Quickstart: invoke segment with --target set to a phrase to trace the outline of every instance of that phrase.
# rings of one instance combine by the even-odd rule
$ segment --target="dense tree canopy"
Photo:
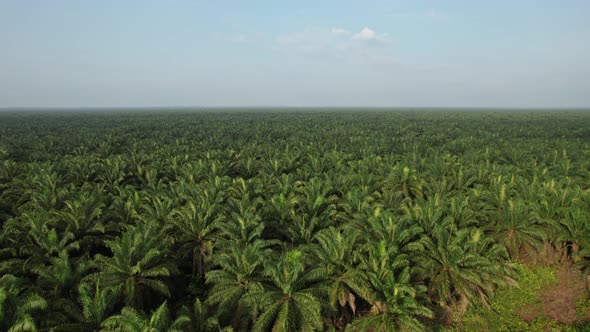
[[[154,112],[0,113],[0,331],[251,331],[343,330],[356,331],[419,331],[454,324],[470,305],[486,307],[498,288],[515,286],[515,262],[534,264],[550,259],[566,261],[590,274],[590,112],[432,111],[221,111],[211,112]]]

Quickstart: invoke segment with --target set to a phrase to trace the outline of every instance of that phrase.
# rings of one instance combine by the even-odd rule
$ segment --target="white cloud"
[[[333,27],[329,29],[321,28],[311,28],[309,27],[302,31],[276,36],[274,50],[289,52],[289,54],[302,54],[319,58],[337,59],[359,63],[388,64],[395,63],[395,58],[390,54],[388,34],[379,33],[367,27],[363,28],[360,32],[354,33],[348,30],[337,27]]]
[[[386,42],[388,34],[379,34],[377,33],[373,30],[367,27],[364,27],[361,31],[353,35],[352,38],[353,40],[368,41],[373,41]]]
[[[361,31],[353,36],[353,39],[360,40],[371,40],[376,39],[377,36],[376,35],[375,31],[374,31],[367,27],[364,27]]]
[[[335,34],[340,34],[349,35],[351,34],[350,31],[340,28],[333,27],[331,30],[332,33]]]

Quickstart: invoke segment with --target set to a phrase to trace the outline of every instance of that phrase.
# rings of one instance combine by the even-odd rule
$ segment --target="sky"
[[[505,0],[307,1],[261,1],[103,0],[99,1],[61,0],[0,0],[0,107],[73,107],[246,106],[453,107],[564,107],[590,107],[590,0]]]

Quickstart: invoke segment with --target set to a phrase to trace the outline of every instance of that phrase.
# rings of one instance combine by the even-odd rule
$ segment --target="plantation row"
[[[461,329],[461,317],[471,306],[486,307],[498,288],[517,287],[518,266],[567,261],[588,274],[590,270],[590,112],[448,112],[325,111],[228,112],[0,113],[0,331],[251,331],[345,330],[352,331],[408,331],[435,330],[444,326]]]

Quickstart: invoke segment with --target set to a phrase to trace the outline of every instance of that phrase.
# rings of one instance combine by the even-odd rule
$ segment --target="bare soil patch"
[[[544,316],[556,321],[569,325],[590,319],[590,309],[582,313],[577,313],[577,304],[588,296],[585,283],[584,276],[578,271],[566,265],[562,265],[556,274],[557,279],[557,283],[546,289],[541,291],[540,297],[542,302],[542,312]],[[528,312],[525,308],[524,312]]]

